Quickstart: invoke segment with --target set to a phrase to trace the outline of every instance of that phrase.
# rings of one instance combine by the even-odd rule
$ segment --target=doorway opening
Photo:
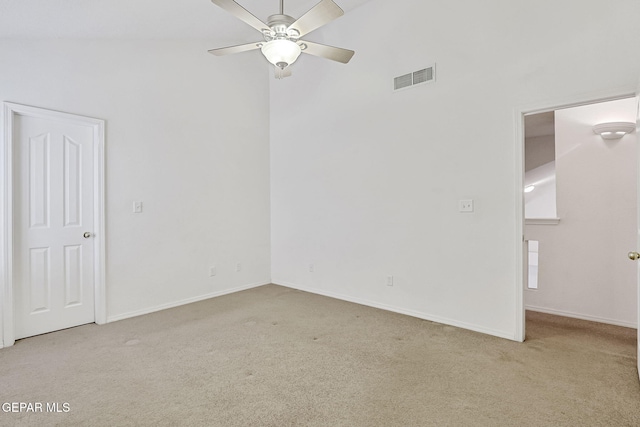
[[[522,318],[524,339],[525,310],[534,311],[629,327],[637,328],[637,294],[636,265],[628,261],[626,253],[636,247],[637,213],[637,142],[635,133],[608,140],[595,133],[593,126],[609,122],[635,122],[636,101],[631,93],[592,101],[578,102],[532,111],[521,111],[522,137],[522,177],[523,255]],[[529,286],[531,269],[536,269],[537,286]],[[536,241],[535,266],[530,264],[532,241]],[[530,127],[530,123],[546,123],[547,131]]]

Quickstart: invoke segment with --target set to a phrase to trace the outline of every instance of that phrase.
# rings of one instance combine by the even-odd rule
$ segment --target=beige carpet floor
[[[17,341],[15,346],[0,350],[0,402],[59,403],[59,412],[15,413],[0,411],[0,426],[19,426],[369,426],[640,426],[640,388],[636,366],[636,330],[534,313],[527,314],[527,342],[517,343],[431,322],[271,285],[102,326],[88,325]]]

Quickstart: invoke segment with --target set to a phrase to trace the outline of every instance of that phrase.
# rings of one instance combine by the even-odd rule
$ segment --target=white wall
[[[269,132],[267,68],[258,57],[241,55],[231,62],[207,54],[210,43],[188,40],[177,42],[155,41],[6,41],[0,41],[0,100],[13,102],[94,117],[106,120],[106,193],[107,265],[106,278],[108,318],[112,320],[179,303],[270,281]],[[132,214],[132,201],[144,201],[144,214]],[[209,266],[217,266],[217,276],[209,278]],[[235,273],[235,262],[242,262],[242,272]]]
[[[525,138],[525,172],[537,168],[555,160],[555,135],[543,135],[545,136],[529,137]]]
[[[539,289],[525,292],[525,300],[528,307],[536,310],[633,327],[637,325],[637,302],[636,263],[628,261],[626,253],[636,247],[637,160],[637,141],[635,132],[618,140],[605,140],[591,131],[594,124],[612,121],[634,122],[636,110],[635,99],[627,99],[560,110],[556,111],[556,138],[557,206],[560,223],[552,226],[540,225],[527,225],[526,238],[539,241]]]
[[[521,106],[551,104],[600,92],[633,91],[640,72],[640,55],[629,55],[637,46],[640,3],[634,0],[618,0],[611,2],[505,0],[434,2],[373,0],[307,38],[311,40],[351,48],[357,52],[347,67],[305,55],[295,65],[293,78],[271,84],[272,278],[274,282],[375,305],[510,338],[517,336],[516,248],[521,240],[515,215],[523,197],[515,190],[516,150],[514,111]],[[392,94],[392,77],[437,62],[437,83]],[[458,199],[474,198],[475,214],[458,214]],[[395,277],[394,287],[386,287],[386,275]],[[310,274],[308,264],[314,263],[315,271]]]

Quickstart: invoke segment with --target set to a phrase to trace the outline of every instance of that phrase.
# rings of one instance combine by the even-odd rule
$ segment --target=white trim
[[[524,128],[524,115],[540,113],[566,108],[634,97],[635,87],[631,86],[612,88],[610,90],[579,94],[569,97],[548,100],[537,103],[518,106],[514,107],[514,131],[515,139],[514,160],[515,168],[514,183],[516,195],[515,224],[515,257],[516,261],[515,276],[515,293],[516,299],[515,312],[516,340],[525,341],[525,315],[524,292],[525,281],[524,276],[524,227],[525,223],[524,214]]]
[[[15,341],[13,309],[13,277],[12,273],[13,263],[12,255],[13,241],[13,224],[12,211],[13,187],[12,170],[13,120],[16,115],[21,115],[52,120],[58,120],[93,128],[94,155],[94,244],[95,303],[95,323],[102,324],[106,322],[106,296],[105,273],[106,240],[105,229],[105,193],[104,189],[105,177],[105,159],[104,155],[105,125],[104,120],[22,105],[4,101],[3,111],[4,132],[0,148],[0,163],[5,171],[1,178],[0,189],[0,220],[2,239],[3,244],[0,248],[0,269],[3,273],[0,277],[0,294],[3,298],[0,304],[2,328],[3,334],[1,341],[5,347],[13,345]]]
[[[560,316],[578,319],[619,326],[635,329],[637,329],[637,324],[629,322],[606,318],[565,311],[526,305],[526,310],[530,311],[543,313]]]
[[[514,182],[515,186],[515,229],[514,231],[516,236],[514,249],[516,262],[515,269],[515,281],[516,285],[515,294],[515,325],[514,340],[520,342],[524,342],[526,333],[525,328],[524,294],[523,290],[527,283],[527,270],[527,266],[524,261],[527,243],[525,239],[524,230],[524,118],[524,114],[517,108],[514,112],[514,136],[516,143],[514,148],[515,162]]]
[[[560,218],[525,218],[525,224],[528,225],[558,225],[560,221]]]
[[[106,294],[106,221],[105,214],[106,210],[105,199],[105,122],[98,119],[94,129],[94,146],[96,149],[94,156],[94,238],[95,244],[94,259],[95,307],[95,323],[99,325],[106,323],[107,319]]]
[[[639,77],[635,92],[636,105],[637,107],[636,114],[636,141],[640,144],[640,79]],[[637,295],[636,299],[637,303],[637,322],[640,322],[640,264],[637,264],[636,271],[636,287]],[[636,365],[638,372],[639,380],[640,378],[640,327],[638,327],[637,340]],[[636,178],[637,194],[640,194],[640,170],[638,170]],[[640,217],[640,197],[637,198],[636,209],[637,209],[636,218]],[[636,225],[636,244],[640,244],[639,238],[640,236],[640,231]],[[640,165],[640,152],[638,152],[636,156],[636,166]]]
[[[12,202],[12,146],[11,139],[13,123],[11,111],[5,103],[3,111],[3,121],[4,129],[0,152],[2,157],[0,161],[4,172],[1,177],[2,183],[0,187],[0,202],[1,206],[0,215],[1,244],[0,249],[0,294],[2,298],[0,322],[2,322],[2,341],[4,348],[14,344],[13,311],[12,272],[13,261],[12,256],[13,240],[12,215],[13,211]]]
[[[107,322],[109,323],[148,314],[155,312],[180,306],[213,298],[246,290],[267,285],[273,283],[270,281],[265,282],[259,282],[241,286],[221,291],[211,293],[174,302],[159,305],[117,315],[108,317]]]
[[[272,280],[273,284],[324,296],[354,303],[397,313],[452,326],[511,340],[516,340],[513,333],[487,328],[473,324],[459,321],[414,310],[410,310],[390,305],[337,293],[299,285],[293,283],[280,280]]]
[[[537,103],[526,104],[515,107],[515,112],[520,112],[524,115],[535,114],[549,112],[561,109],[570,108],[629,98],[634,97],[635,89],[633,85],[623,87],[613,88],[609,90],[589,93],[578,94],[574,96],[548,100]]]

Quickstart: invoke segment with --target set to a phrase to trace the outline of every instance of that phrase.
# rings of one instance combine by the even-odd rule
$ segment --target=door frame
[[[637,298],[637,310],[638,320],[636,338],[637,336],[637,343],[636,364],[639,380],[640,378],[640,266],[638,264],[636,274]],[[635,91],[636,107],[636,139],[639,144],[640,142],[640,77]],[[640,196],[640,171],[639,170],[636,179],[636,185]],[[639,195],[637,204],[637,208],[636,218],[640,218],[640,197]],[[640,244],[640,234],[637,229],[637,240],[636,244]],[[640,166],[640,149],[637,156],[636,161]],[[636,226],[640,229],[640,223]]]
[[[548,112],[568,108],[634,97],[636,88],[632,86],[617,88],[606,91],[579,94],[572,97],[553,99],[532,104],[518,106],[514,109],[515,155],[515,211],[516,225],[515,254],[516,265],[515,290],[515,328],[514,341],[524,342],[526,334],[525,325],[525,310],[524,293],[526,265],[525,266],[526,245],[524,207],[524,146],[525,142],[524,127],[524,117],[527,115]]]
[[[105,251],[106,247],[105,236],[105,147],[105,121],[88,117],[8,102],[3,102],[3,130],[0,142],[0,163],[3,171],[0,175],[0,242],[0,303],[0,348],[13,345],[15,341],[14,324],[13,269],[14,265],[13,252],[13,207],[14,193],[13,164],[15,160],[13,147],[14,127],[14,117],[21,116],[40,118],[90,127],[93,133],[94,155],[93,161],[94,165],[94,201],[94,276],[95,296],[94,307],[95,323],[100,324],[106,323]]]

